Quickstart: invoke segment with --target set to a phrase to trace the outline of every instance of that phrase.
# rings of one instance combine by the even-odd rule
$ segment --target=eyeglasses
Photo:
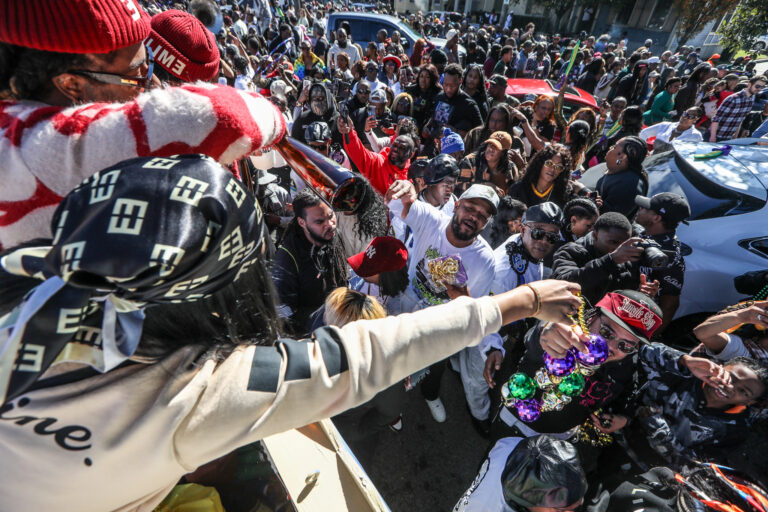
[[[688,113],[684,113],[682,117],[688,119],[697,119],[699,116],[695,114]]]
[[[556,164],[550,159],[549,159],[544,162],[545,166],[553,169],[558,172],[561,172],[564,168],[565,167],[561,164]]]
[[[550,232],[539,228],[529,228],[531,238],[536,241],[545,240],[550,244],[554,244],[561,240],[561,237],[559,233]]]
[[[69,70],[68,72],[72,74],[83,76],[90,78],[101,83],[141,88],[148,90],[151,86],[154,66],[154,56],[150,47],[145,44],[146,54],[145,64],[147,67],[147,73],[146,77],[136,76],[127,76],[114,73],[90,71],[88,70]]]
[[[637,351],[638,347],[638,343],[636,342],[624,339],[618,337],[614,330],[609,326],[605,324],[601,318],[600,320],[601,324],[598,331],[600,335],[608,341],[616,341],[618,350],[625,354],[631,354]]]
[[[762,85],[758,83],[754,83],[756,84],[753,84],[753,88],[757,90],[761,90],[765,88],[766,86],[767,85]]]

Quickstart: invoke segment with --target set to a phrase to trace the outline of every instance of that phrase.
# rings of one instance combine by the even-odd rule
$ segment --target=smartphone
[[[376,108],[373,106],[368,106],[367,109],[367,113],[368,117],[375,117],[376,115]]]
[[[340,116],[345,120],[349,118],[349,112],[348,107],[345,103],[341,103],[339,109]]]

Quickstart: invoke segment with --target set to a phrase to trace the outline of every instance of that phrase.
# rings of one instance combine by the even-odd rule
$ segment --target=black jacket
[[[302,230],[296,224],[289,227],[283,240],[274,257],[271,274],[279,299],[278,313],[286,320],[287,327],[291,335],[303,335],[309,332],[308,322],[311,314],[324,304],[325,298],[336,286],[345,286],[345,283],[335,283],[332,274],[332,262],[328,250],[321,251],[308,240]]]
[[[535,422],[526,423],[538,433],[563,433],[576,426],[583,424],[595,410],[601,408],[619,413],[626,412],[626,406],[631,403],[631,397],[636,388],[636,375],[635,370],[636,356],[628,356],[621,360],[602,365],[593,375],[585,376],[586,384],[581,394],[575,397],[559,411],[543,412]],[[527,332],[524,340],[526,351],[521,360],[517,370],[533,377],[538,370],[543,367],[543,358],[544,352],[540,345],[541,323]],[[541,392],[537,392],[537,398],[541,397]],[[517,416],[514,407],[511,412]]]
[[[601,209],[601,213],[611,212],[611,211],[620,213],[624,215],[631,221],[634,217],[638,209],[635,203],[635,196],[646,196],[648,191],[648,185],[643,176],[634,172],[627,170],[627,171],[611,174],[604,174],[598,181],[596,185],[596,189],[603,201]]]
[[[583,296],[594,306],[607,292],[623,289],[638,289],[640,282],[638,268],[627,263],[616,264],[609,254],[598,256],[593,239],[592,232],[574,242],[570,242],[558,249],[554,256],[554,263],[552,269],[552,278],[574,282],[581,284]]]
[[[438,86],[434,86],[426,91],[422,91],[417,84],[406,87],[405,91],[413,97],[413,117],[417,122],[420,130],[424,126],[434,110],[436,98],[441,91]]]
[[[434,116],[435,121],[449,126],[458,131],[459,130],[467,132],[473,128],[483,124],[481,113],[477,103],[467,94],[463,91],[459,90],[449,99],[443,91],[437,95]]]

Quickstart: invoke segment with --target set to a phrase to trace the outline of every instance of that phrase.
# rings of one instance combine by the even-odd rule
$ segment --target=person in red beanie
[[[33,2],[0,0],[0,63],[0,120],[0,169],[6,181],[0,193],[0,248],[10,248],[35,238],[52,238],[50,223],[55,207],[68,192],[98,171],[125,159],[141,156],[163,157],[185,153],[204,153],[226,166],[252,152],[275,144],[285,134],[285,122],[276,107],[259,95],[202,83],[166,88],[151,87],[160,83],[153,72],[158,66],[151,57],[155,48],[160,66],[167,66],[171,74],[187,81],[208,78],[218,59],[216,47],[207,49],[210,40],[192,21],[173,12],[159,15],[158,30],[152,38],[150,17],[140,7],[137,0],[40,0]],[[91,185],[102,193],[109,193],[112,177],[100,176]],[[189,44],[183,47],[182,30]],[[198,44],[207,50],[198,54]]]
[[[185,82],[205,81],[210,82],[218,76],[220,56],[214,35],[193,15],[183,11],[170,9],[152,17],[150,34],[145,44],[152,50],[155,61],[154,73],[163,82],[174,85],[180,85]]]
[[[413,139],[406,135],[399,135],[390,146],[377,153],[372,152],[364,147],[353,127],[351,119],[347,118],[346,120],[339,116],[337,122],[338,130],[343,136],[345,152],[361,173],[370,181],[372,185],[380,194],[385,195],[390,186],[396,181],[407,179],[407,175],[410,159],[414,155],[415,145]]]

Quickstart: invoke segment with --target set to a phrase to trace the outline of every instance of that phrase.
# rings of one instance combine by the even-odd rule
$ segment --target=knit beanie
[[[137,0],[0,0],[0,41],[23,47],[52,52],[80,54],[95,53],[107,53],[142,42],[148,36],[150,28],[150,17],[139,5]]]
[[[444,134],[441,140],[441,153],[445,154],[449,154],[460,151],[465,151],[464,143],[460,135],[452,131],[448,128],[444,128]]]
[[[220,56],[214,35],[206,29],[202,22],[193,15],[183,11],[170,9],[151,18],[151,31],[147,43],[154,55],[155,63],[179,79],[186,82],[193,82],[198,80],[210,81],[217,75],[219,68]]]

